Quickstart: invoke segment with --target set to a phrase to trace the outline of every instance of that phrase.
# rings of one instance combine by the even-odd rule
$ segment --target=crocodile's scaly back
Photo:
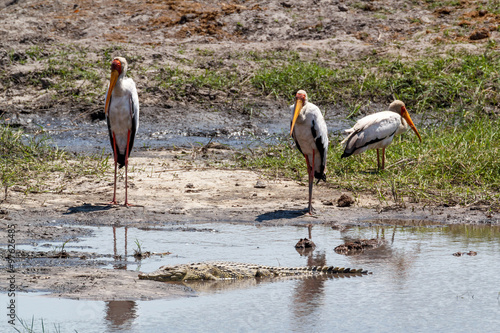
[[[214,280],[237,279],[272,277],[295,276],[310,276],[343,274],[356,275],[369,274],[366,270],[359,269],[343,268],[331,266],[297,267],[285,267],[267,266],[250,264],[227,262],[208,262],[204,263],[199,263],[172,265],[162,266],[157,271],[150,273],[143,273],[139,274],[139,279],[146,279],[160,281],[179,281],[202,280]]]

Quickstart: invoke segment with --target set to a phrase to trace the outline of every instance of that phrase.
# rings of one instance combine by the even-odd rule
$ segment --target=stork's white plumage
[[[353,155],[360,154],[369,149],[377,149],[377,160],[379,169],[384,169],[385,165],[385,148],[392,143],[394,136],[405,132],[410,127],[412,128],[420,140],[422,141],[421,137],[411,119],[403,101],[396,100],[389,105],[389,111],[384,111],[369,115],[357,121],[355,125],[350,129],[345,130],[345,133],[349,134],[341,143],[345,148],[344,152],[340,158],[344,158]],[[380,163],[379,156],[379,149],[382,149],[382,163]]]
[[[127,182],[128,162],[128,158],[133,147],[136,132],[139,125],[139,104],[138,95],[134,81],[130,78],[125,77],[128,65],[126,59],[121,57],[115,57],[111,64],[111,77],[110,82],[106,96],[105,111],[108,127],[111,145],[113,150],[114,156],[115,171],[114,176],[114,192],[111,204],[117,204],[116,197],[116,188],[117,166],[121,167],[125,166],[125,206],[129,206],[128,199],[128,187]]]
[[[304,156],[306,160],[309,178],[309,201],[308,208],[309,214],[313,215],[312,198],[312,190],[314,178],[326,181],[326,163],[328,147],[328,133],[326,124],[320,109],[315,105],[308,101],[307,94],[304,90],[299,90],[296,95],[296,100],[294,105],[290,106],[292,112],[292,116],[290,134],[294,138],[297,148]]]

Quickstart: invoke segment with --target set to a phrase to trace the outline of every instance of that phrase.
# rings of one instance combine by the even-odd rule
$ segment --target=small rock
[[[182,15],[178,22],[178,24],[185,24],[188,20],[186,15]]]
[[[168,210],[169,215],[170,214],[177,215],[185,215],[186,213],[184,209],[180,208],[172,208]]]
[[[444,8],[439,8],[435,10],[435,13],[439,15],[440,16],[449,15],[454,10],[450,7],[442,7]]]
[[[341,4],[339,5],[338,6],[339,11],[343,12],[347,12],[348,10],[349,9],[345,6]]]
[[[353,203],[354,205],[354,200],[349,196],[345,194],[342,194],[340,198],[338,199],[337,204],[338,207],[350,207]]]
[[[254,186],[254,188],[266,188],[267,185],[263,182],[259,180]]]
[[[332,224],[331,227],[333,230],[337,230],[342,231],[346,229],[347,228],[343,225],[336,224]]]
[[[54,85],[55,84],[55,80],[50,78],[41,78],[40,81],[41,84],[43,89],[47,89]]]
[[[188,185],[187,183],[185,187],[188,188],[194,188],[194,185],[192,183],[188,183]]]
[[[347,255],[353,254],[357,254],[362,252],[366,249],[373,249],[383,245],[386,241],[376,238],[371,239],[357,239],[353,241],[348,241],[334,248],[334,251],[337,253]]]
[[[479,16],[482,17],[484,17],[487,13],[488,15],[488,11],[483,9],[484,10],[480,10],[478,13]]]
[[[479,29],[474,31],[469,37],[470,40],[479,40],[487,38],[491,37],[490,36],[490,32],[487,30],[483,28],[484,29]]]
[[[315,248],[316,245],[315,244],[313,241],[306,238],[302,238],[304,239],[300,239],[295,246],[295,248]]]

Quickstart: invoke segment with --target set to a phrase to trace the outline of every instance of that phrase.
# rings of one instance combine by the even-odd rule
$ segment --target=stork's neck
[[[124,70],[119,76],[116,82],[115,86],[113,90],[113,95],[117,96],[121,96],[126,94],[125,83],[123,82],[127,79],[125,75],[126,73]]]
[[[409,127],[409,126],[405,119],[401,116],[400,118],[401,120],[401,124],[400,124],[398,129],[396,133],[398,135],[402,133],[406,132]]]

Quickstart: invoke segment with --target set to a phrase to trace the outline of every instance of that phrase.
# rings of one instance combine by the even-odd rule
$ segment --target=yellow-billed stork
[[[384,169],[385,165],[385,148],[392,143],[394,136],[405,132],[410,126],[422,142],[421,136],[413,123],[407,110],[404,103],[400,100],[396,100],[389,105],[389,111],[383,111],[369,115],[357,121],[352,128],[345,130],[345,133],[349,134],[341,143],[345,148],[341,158],[350,156],[360,154],[369,149],[377,149],[377,155],[378,169]],[[379,149],[382,149],[382,163],[380,163],[379,153]]]
[[[111,204],[117,204],[116,197],[116,189],[117,165],[121,168],[125,165],[125,206],[129,206],[127,189],[128,190],[127,180],[128,164],[128,158],[133,147],[135,135],[139,125],[139,101],[135,83],[131,78],[127,78],[126,75],[128,65],[126,59],[122,57],[116,57],[112,60],[111,67],[111,76],[108,90],[106,95],[105,110],[110,140],[114,155],[114,164],[115,168],[114,177],[114,192]]]
[[[312,205],[312,191],[314,178],[326,181],[326,174],[325,176],[328,145],[328,133],[326,124],[320,109],[315,105],[308,101],[307,93],[303,90],[300,90],[296,93],[295,104],[290,106],[292,114],[290,133],[294,140],[298,149],[304,156],[306,160],[307,168],[309,179],[309,198],[308,211],[311,216],[314,212]]]

